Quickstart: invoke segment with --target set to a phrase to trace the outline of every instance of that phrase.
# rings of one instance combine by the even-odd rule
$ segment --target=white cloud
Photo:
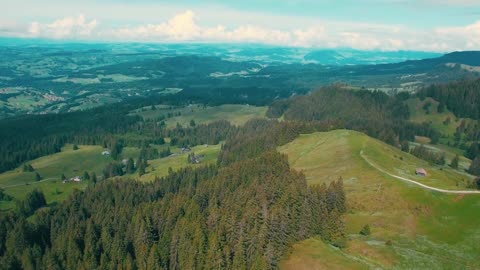
[[[474,23],[463,27],[448,27],[435,29],[435,34],[440,37],[445,47],[453,47],[454,50],[480,50],[480,20]]]
[[[130,28],[126,27],[112,30],[109,37],[118,40],[173,42],[191,41],[204,42],[228,42],[261,43],[285,46],[316,47],[328,48],[345,47],[367,50],[377,49],[382,50],[412,50],[443,51],[473,49],[480,49],[480,22],[463,27],[447,28],[441,28],[430,30],[417,30],[397,25],[390,25],[350,22],[340,22],[313,20],[308,22],[314,26],[299,27],[292,29],[282,30],[250,24],[228,28],[222,24],[212,27],[204,27],[198,24],[194,12],[189,10],[178,14],[168,21],[160,24],[151,24]]]
[[[48,24],[42,24],[38,22],[32,22],[29,27],[28,32],[31,35],[35,37],[43,37],[57,39],[76,38],[86,38],[90,37],[97,26],[97,20],[93,19],[87,22],[84,15],[80,15],[76,17],[67,17],[60,19]]]
[[[413,29],[400,25],[389,25],[358,22],[332,21],[308,18],[291,17],[253,14],[250,22],[246,23],[245,18],[240,19],[231,14],[224,14],[226,22],[231,23],[227,26],[218,22],[205,25],[198,23],[199,19],[208,20],[205,16],[210,14],[201,10],[197,20],[197,14],[190,9],[176,14],[168,20],[157,23],[149,23],[133,26],[121,26],[117,27],[105,26],[101,27],[96,19],[87,19],[83,15],[62,18],[49,23],[32,22],[20,30],[17,24],[15,31],[10,31],[10,36],[51,38],[56,39],[104,40],[113,41],[184,42],[221,42],[258,43],[287,46],[331,48],[344,47],[367,50],[377,49],[382,50],[414,50],[437,51],[443,52],[455,50],[480,50],[480,21],[461,27],[441,27],[433,29]],[[0,20],[0,31],[3,24]]]

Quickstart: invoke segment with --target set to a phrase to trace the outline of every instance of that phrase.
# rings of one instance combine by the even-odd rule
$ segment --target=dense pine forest
[[[444,84],[434,84],[419,91],[418,96],[422,98],[431,97],[440,103],[439,110],[446,107],[456,115],[456,116],[476,119],[480,119],[480,106],[478,106],[480,100],[480,80],[465,80]]]
[[[362,90],[354,91],[346,89],[341,86],[329,86],[316,91],[308,95],[295,97],[287,100],[281,100],[274,102],[267,113],[268,116],[274,118],[283,115],[286,120],[309,121],[323,121],[327,120],[339,122],[340,127],[361,131],[373,137],[378,138],[392,145],[397,145],[404,140],[408,140],[413,141],[415,135],[419,135],[431,137],[434,143],[438,140],[439,134],[427,124],[415,124],[408,121],[409,115],[409,108],[402,102],[409,97],[409,93],[402,93],[396,96],[391,96],[379,91],[370,91]]]
[[[290,169],[286,157],[271,149],[277,144],[294,139],[300,130],[325,128],[330,125],[303,125],[281,124],[275,121],[264,120],[260,122],[254,120],[230,135],[219,165],[205,166],[198,169],[184,169],[148,184],[141,183],[131,180],[114,180],[102,181],[84,191],[77,191],[60,205],[39,210],[30,222],[29,214],[46,204],[42,194],[36,191],[28,195],[23,204],[28,211],[18,211],[2,215],[0,222],[0,265],[5,269],[119,269],[223,269],[273,269],[277,267],[280,258],[293,242],[315,235],[320,235],[324,240],[339,246],[344,246],[344,228],[341,216],[346,210],[346,199],[341,178],[327,186],[307,186],[304,175]],[[268,146],[257,151],[252,135],[261,133],[264,138],[274,138]],[[274,127],[269,135],[268,127]],[[236,147],[240,142],[245,147]]]

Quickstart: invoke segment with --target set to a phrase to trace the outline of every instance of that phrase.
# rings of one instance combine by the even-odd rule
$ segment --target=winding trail
[[[394,178],[407,182],[414,184],[426,189],[443,193],[454,194],[480,194],[480,191],[472,190],[447,190],[433,187],[417,182],[417,181],[406,178],[400,176],[394,175],[384,170],[373,163],[365,156],[363,155],[363,151],[364,150],[360,151],[360,156],[371,166],[377,170]]]
[[[12,185],[6,186],[0,186],[0,188],[6,189],[7,188],[22,186],[29,185],[39,184],[40,183],[53,180],[57,179],[59,178],[47,178],[39,181],[31,182],[30,182],[19,184]]]

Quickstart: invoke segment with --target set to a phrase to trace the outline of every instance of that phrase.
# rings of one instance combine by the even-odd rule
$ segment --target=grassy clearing
[[[411,170],[420,165],[431,173],[431,178],[419,179],[431,185],[451,189],[458,188],[457,183],[462,184],[466,176],[453,170],[435,168],[408,154],[358,132],[343,130],[305,135],[278,149],[288,155],[291,166],[304,172],[310,184],[328,183],[340,177],[344,179],[349,211],[346,217],[347,231],[349,239],[348,247],[342,251],[328,252],[320,245],[312,245],[311,239],[298,243],[282,265],[287,266],[296,260],[300,270],[304,266],[303,261],[311,269],[331,269],[329,266],[332,261],[342,269],[354,268],[349,264],[356,263],[369,268],[426,269],[478,269],[480,256],[479,223],[480,196],[474,195],[461,196],[440,194],[397,180],[374,169],[363,160],[359,153],[362,149],[365,155],[379,166],[392,173],[415,179]],[[366,223],[372,227],[372,235],[360,237],[359,232]],[[391,241],[392,245],[386,245],[387,241]]]
[[[294,245],[292,249],[290,257],[288,261],[283,261],[280,265],[280,269],[291,270],[327,269],[332,270],[353,269],[351,270],[360,269],[369,269],[368,265],[351,259],[348,255],[331,246],[326,244],[321,240],[317,238],[310,238]],[[324,260],[324,258],[328,258],[328,260]]]
[[[433,128],[441,133],[446,139],[441,140],[446,143],[447,142],[454,143],[454,134],[457,128],[463,120],[467,123],[476,122],[476,120],[465,118],[458,118],[451,112],[446,109],[443,113],[438,113],[438,105],[439,103],[431,98],[426,98],[423,102],[418,98],[407,100],[407,103],[411,114],[410,121],[418,123],[422,123],[426,122],[431,124]],[[422,108],[426,103],[430,103],[431,105],[427,112]],[[450,119],[450,122],[445,120]]]
[[[104,149],[99,146],[94,146],[80,145],[79,150],[73,151],[72,145],[66,145],[61,152],[47,156],[39,158],[29,162],[42,177],[40,182],[35,181],[35,172],[23,172],[23,165],[16,169],[0,174],[0,188],[4,188],[6,193],[17,199],[23,199],[27,193],[36,188],[41,189],[44,193],[49,204],[65,200],[74,189],[83,189],[88,185],[88,181],[84,181],[80,183],[62,183],[61,176],[63,173],[68,178],[76,176],[82,176],[85,171],[90,173],[95,172],[97,177],[101,177],[104,167],[114,160],[109,156],[102,156],[101,153]],[[146,174],[139,178],[137,173],[123,176],[125,178],[137,178],[141,181],[152,181],[156,177],[167,176],[170,167],[174,171],[183,167],[194,166],[194,167],[216,162],[221,146],[220,145],[197,146],[191,149],[197,155],[206,155],[200,164],[187,164],[187,157],[188,153],[181,153],[181,150],[175,147],[170,147],[173,154],[169,157],[148,161],[149,166],[147,167]],[[125,147],[122,152],[121,157],[126,158],[131,157],[135,160],[138,158],[140,149],[131,147]],[[6,202],[2,201],[0,204],[0,211],[4,211],[15,207],[14,201]],[[160,146],[152,146],[161,151],[170,146],[162,145]]]
[[[181,149],[171,149],[173,153],[171,156],[164,158],[148,161],[148,166],[145,174],[138,179],[141,181],[153,181],[156,177],[160,177],[168,175],[169,168],[175,171],[181,168],[190,166],[195,167],[205,165],[203,164],[215,163],[221,148],[220,144],[216,145],[200,146],[193,147],[191,152],[185,153],[181,153]],[[196,155],[206,155],[200,164],[189,164],[187,161],[187,155],[193,151]]]
[[[35,181],[35,172],[22,172],[23,165],[16,169],[0,174],[0,188],[4,188],[6,193],[17,199],[22,199],[29,192],[35,188],[41,189],[45,194],[48,203],[64,200],[75,188],[83,189],[87,186],[87,182],[77,183],[62,183],[61,176],[63,173],[68,178],[76,176],[83,176],[84,171],[93,172],[100,176],[104,167],[112,161],[112,157],[100,155],[104,148],[97,146],[80,145],[79,150],[73,151],[72,145],[66,145],[61,152],[36,159],[28,163],[32,165],[36,171],[43,177],[41,182]],[[140,151],[137,148],[125,147],[122,156],[137,158]],[[7,209],[13,207],[13,203],[7,203],[1,202],[0,209]]]
[[[434,128],[439,131],[446,136],[453,137],[456,129],[459,125],[461,121],[452,113],[445,109],[445,112],[441,113],[437,113],[438,102],[430,98],[426,98],[423,102],[419,98],[415,98],[407,101],[407,106],[408,104],[411,113],[410,120],[417,123],[422,123],[427,122],[431,123]],[[427,103],[431,103],[428,115],[422,107]],[[451,120],[449,124],[442,123],[448,118]]]
[[[162,105],[157,105],[154,111],[149,106],[132,112],[141,116],[146,119],[157,118],[162,116],[166,117],[166,123],[167,127],[175,127],[177,123],[183,126],[188,126],[191,120],[193,120],[198,124],[202,124],[224,119],[236,125],[241,125],[253,118],[260,118],[264,117],[268,107],[261,107],[245,105],[240,105],[229,104],[212,107],[200,105],[194,105],[183,107],[174,107]],[[169,112],[172,116],[168,117]]]

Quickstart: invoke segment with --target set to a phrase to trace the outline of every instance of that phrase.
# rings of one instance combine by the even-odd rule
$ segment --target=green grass
[[[318,253],[309,242],[301,242],[284,261],[285,264],[299,258],[307,262],[316,261],[318,269],[327,269],[331,260],[342,264],[339,268],[350,269],[350,263],[359,262],[368,268],[429,269],[478,269],[480,258],[480,214],[480,195],[448,195],[426,190],[391,177],[370,166],[360,155],[361,149],[370,160],[389,172],[425,182],[433,186],[455,189],[458,183],[462,184],[466,175],[447,168],[441,170],[395,148],[357,132],[344,130],[305,135],[278,149],[282,152],[287,153],[292,167],[305,173],[309,184],[328,183],[342,176],[347,194],[348,212],[346,216],[348,239],[348,247],[334,255],[328,252],[322,257],[317,259],[301,251],[310,246],[312,254]],[[432,173],[430,178],[418,179],[413,174],[411,170],[420,165]],[[361,237],[358,233],[365,224],[370,224],[373,233],[367,237]],[[349,262],[338,261],[340,255],[345,255]],[[389,246],[385,244],[390,239],[394,245]]]
[[[445,143],[449,142],[453,144],[454,142],[454,134],[458,126],[464,121],[468,124],[479,122],[473,119],[465,118],[457,118],[453,113],[449,111],[445,107],[445,111],[439,114],[437,110],[439,103],[431,98],[427,98],[423,101],[417,98],[406,101],[410,111],[410,121],[417,123],[430,123],[433,128],[441,133],[444,138],[441,141]],[[428,101],[432,104],[429,109],[429,114],[422,108]],[[443,123],[448,118],[450,118],[450,123]]]
[[[29,162],[42,177],[42,181],[38,182],[35,179],[35,172],[23,172],[23,165],[16,169],[0,174],[0,188],[5,189],[5,192],[16,199],[23,199],[27,193],[36,188],[38,188],[43,191],[49,204],[59,202],[66,198],[76,189],[83,189],[88,185],[88,181],[83,181],[80,183],[69,182],[64,184],[61,180],[61,175],[64,174],[68,178],[76,176],[82,176],[85,171],[90,173],[95,172],[100,179],[104,167],[114,160],[109,156],[102,156],[101,153],[104,149],[99,146],[94,146],[80,145],[79,150],[73,151],[72,145],[66,145],[61,152],[39,158]],[[148,161],[149,166],[147,167],[146,174],[139,178],[137,173],[123,176],[125,178],[133,178],[142,181],[151,181],[158,177],[167,176],[170,167],[174,171],[184,167],[191,166],[195,167],[216,162],[221,146],[220,145],[197,146],[192,148],[192,152],[198,155],[206,155],[200,164],[187,164],[187,157],[188,153],[181,153],[181,150],[175,147],[170,147],[173,154],[169,157],[158,159]],[[139,154],[139,148],[125,147],[122,152],[122,158],[132,157],[135,161]],[[16,206],[14,201],[6,202],[1,201],[0,204],[0,211],[5,211]],[[160,151],[164,150],[169,145],[153,145]]]
[[[168,175],[169,168],[175,171],[181,168],[190,166],[197,167],[205,164],[214,163],[217,161],[217,158],[221,148],[220,144],[216,145],[198,146],[192,148],[192,152],[193,152],[197,155],[206,155],[200,164],[189,164],[187,161],[187,157],[189,153],[181,153],[181,149],[170,148],[173,153],[171,156],[164,158],[148,161],[148,166],[145,174],[138,179],[141,181],[153,181],[156,177],[160,177]]]
[[[445,112],[441,113],[437,113],[438,102],[430,98],[426,98],[423,102],[418,98],[407,100],[407,105],[409,106],[411,117],[410,115],[410,120],[417,123],[422,123],[427,122],[431,123],[433,127],[444,135],[453,137],[453,135],[460,122],[454,114],[445,109]],[[428,102],[432,104],[429,109],[428,115],[423,108],[424,104]],[[450,124],[446,125],[442,123],[448,118],[450,118]]]
[[[64,199],[76,188],[82,189],[86,187],[87,182],[77,183],[62,183],[61,176],[63,173],[68,178],[76,176],[83,176],[84,171],[93,172],[100,176],[104,167],[112,161],[112,157],[100,155],[104,148],[97,146],[80,145],[79,150],[73,151],[71,145],[66,145],[61,152],[36,159],[27,163],[32,165],[36,171],[42,176],[42,182],[35,182],[35,172],[22,172],[23,165],[16,169],[0,174],[0,188],[4,188],[6,193],[17,199],[22,199],[27,193],[35,188],[41,189],[45,194],[48,203],[60,201]],[[137,148],[125,147],[121,156],[137,158],[140,151]],[[7,209],[13,207],[13,203],[1,203],[0,209]]]
[[[180,113],[180,116],[175,116],[165,119],[167,127],[175,127],[177,123],[183,126],[188,126],[191,120],[193,120],[198,124],[203,124],[223,119],[228,121],[236,125],[241,125],[253,118],[260,118],[264,117],[268,107],[261,107],[245,105],[240,105],[229,104],[212,107],[204,107],[201,105],[194,105],[183,107],[173,107],[162,105],[157,105],[155,110],[151,110],[150,106],[131,112],[141,116],[146,119],[157,118],[163,116],[167,117],[168,112],[174,115]]]
[[[315,238],[310,238],[294,245],[291,250],[290,259],[287,261],[282,261],[280,265],[280,269],[293,270],[327,269],[335,270],[336,269],[340,270],[347,269],[369,269],[367,264],[353,260],[346,254],[339,251],[338,249],[324,243],[321,239]],[[323,259],[328,257],[328,260]]]

